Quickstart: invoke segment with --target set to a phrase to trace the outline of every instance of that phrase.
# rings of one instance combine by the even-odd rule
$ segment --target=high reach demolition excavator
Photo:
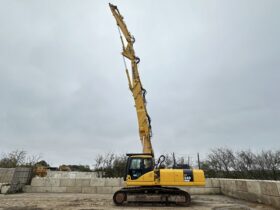
[[[124,177],[127,186],[114,193],[113,200],[116,205],[121,205],[127,202],[162,202],[167,204],[172,203],[189,205],[191,201],[191,198],[189,193],[175,187],[176,186],[205,186],[205,181],[204,172],[201,170],[182,167],[176,165],[174,159],[174,167],[171,169],[165,169],[161,166],[165,160],[165,156],[161,155],[156,163],[154,159],[154,154],[151,142],[152,133],[151,120],[147,112],[145,95],[147,94],[141,83],[138,68],[138,64],[140,60],[135,54],[133,45],[136,39],[129,32],[121,14],[116,6],[112,4],[109,4],[112,13],[116,20],[120,36],[123,49],[122,53],[129,87],[132,93],[134,99],[138,122],[140,139],[142,144],[143,149],[142,153],[127,154],[128,158],[127,160],[126,173]],[[131,61],[131,67],[132,77],[131,77],[126,65],[125,58]]]

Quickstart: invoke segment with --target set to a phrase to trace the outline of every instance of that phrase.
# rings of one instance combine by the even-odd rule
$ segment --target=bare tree
[[[95,171],[97,172],[98,177],[102,177],[103,175],[103,165],[104,159],[103,155],[99,154],[98,154],[95,159],[94,170]]]
[[[25,162],[23,165],[30,166],[35,166],[42,158],[42,156],[40,155],[30,155],[26,157]]]
[[[102,176],[109,177],[116,177],[123,176],[126,164],[126,156],[122,155],[118,155],[111,153],[107,153],[103,155],[100,154],[95,157],[94,171],[96,171],[97,172],[99,177],[104,177]]]
[[[16,167],[25,163],[26,155],[27,154],[26,151],[18,150],[16,150],[9,153],[3,154],[1,159],[0,162],[0,166],[2,167],[11,168]]]
[[[111,168],[113,167],[113,163],[115,158],[115,154],[111,153],[107,153],[107,155],[106,153],[103,161],[103,167],[106,168]]]
[[[278,151],[274,152],[270,150],[266,151],[262,151],[261,155],[262,157],[262,164],[265,171],[271,171],[272,173],[272,179],[277,179],[276,174],[277,170],[279,170],[280,158],[279,156],[280,152]]]
[[[205,172],[208,177],[221,177],[242,178],[265,179],[273,179],[275,180],[280,179],[280,150],[274,151],[269,150],[259,153],[255,154],[249,150],[242,150],[234,153],[231,149],[223,148],[217,148],[212,150],[205,160],[202,165]]]
[[[236,169],[239,170],[244,171],[255,170],[256,168],[256,162],[255,164],[256,155],[254,154],[249,150],[241,150],[243,151],[237,152],[236,157]]]
[[[35,165],[41,158],[41,156],[39,155],[28,155],[26,151],[20,150],[16,150],[11,152],[2,154],[2,156],[0,160],[0,167],[12,168],[22,166],[26,166],[31,167]]]
[[[167,168],[172,168],[172,167],[174,163],[173,156],[170,154],[166,153],[165,155],[164,153],[165,159],[164,166]]]
[[[231,149],[225,148],[216,148],[211,151],[212,153],[208,155],[208,158],[210,162],[210,165],[214,166],[216,170],[220,170],[228,172],[234,170],[236,167],[235,159],[235,155],[233,151]]]

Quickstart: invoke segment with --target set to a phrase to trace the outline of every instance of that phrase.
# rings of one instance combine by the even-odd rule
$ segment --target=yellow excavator
[[[151,119],[147,112],[146,103],[146,91],[143,87],[140,78],[138,68],[138,64],[140,60],[135,54],[134,47],[135,39],[128,30],[123,17],[116,6],[109,3],[111,11],[116,21],[123,49],[122,52],[129,88],[131,91],[134,99],[138,122],[140,139],[143,149],[142,153],[127,154],[128,158],[127,157],[126,173],[124,179],[127,186],[115,192],[113,196],[113,200],[116,205],[122,205],[128,202],[162,202],[168,204],[172,203],[179,204],[189,205],[191,201],[191,197],[189,193],[178,188],[180,186],[205,186],[205,180],[204,171],[197,169],[191,169],[188,167],[183,167],[186,165],[177,165],[174,158],[174,166],[170,169],[162,168],[165,158],[162,154],[156,162],[154,159],[154,153],[151,142],[152,132],[151,123]],[[126,65],[126,58],[131,62],[131,76]]]

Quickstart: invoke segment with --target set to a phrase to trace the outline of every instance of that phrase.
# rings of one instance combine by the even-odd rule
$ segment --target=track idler
[[[120,205],[124,204],[125,201],[127,201],[127,196],[126,192],[118,191],[114,193],[113,200],[116,205]]]

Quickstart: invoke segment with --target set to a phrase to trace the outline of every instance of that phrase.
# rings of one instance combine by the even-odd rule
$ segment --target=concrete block
[[[206,184],[205,182],[205,187],[212,187],[212,183],[211,179],[207,179],[205,180]]]
[[[91,172],[76,172],[75,175],[76,173],[75,177],[76,175],[76,179],[80,179],[89,178],[90,180],[91,176]]]
[[[220,181],[220,185],[221,189],[227,188],[226,187],[226,181],[227,180],[223,179],[218,180]]]
[[[248,192],[247,185],[247,181],[243,180],[236,180],[235,182],[236,186],[236,190],[239,191],[241,191]]]
[[[28,193],[32,193],[32,186],[28,185],[25,185],[23,188],[23,192]]]
[[[220,188],[204,187],[179,187],[180,189],[185,191],[191,194],[195,195],[199,195],[214,194],[221,194],[220,189]]]
[[[49,176],[52,176],[58,178],[65,178],[80,179],[80,178],[82,179],[86,179],[86,178],[90,179],[92,178],[96,178],[97,176],[96,172],[79,172],[74,171],[70,172],[53,172],[49,173]]]
[[[68,172],[60,171],[52,171],[48,170],[47,173],[47,178],[68,178],[67,173]]]
[[[97,192],[97,187],[82,187],[82,193],[91,194],[96,194]]]
[[[9,184],[7,183],[0,183],[0,189],[1,191],[1,187]]]
[[[227,195],[231,196],[235,198],[249,201],[254,202],[258,202],[260,201],[258,195],[256,194],[243,191],[231,191],[230,193],[229,191]]]
[[[120,179],[118,178],[109,178],[105,179],[105,186],[110,187],[119,187],[120,185]]]
[[[90,182],[90,186],[95,186],[102,187],[103,186],[104,188],[105,184],[105,179],[103,178],[94,178],[96,179],[91,179]]]
[[[271,197],[272,201],[271,199],[272,206],[276,207],[276,208],[280,209],[280,197]]]
[[[125,182],[123,178],[120,178],[120,185],[121,187],[125,187]]]
[[[271,196],[263,195],[260,197],[261,203],[263,203],[269,205],[273,205],[271,206],[276,207],[276,209],[280,209],[280,197]]]
[[[60,181],[60,187],[75,187],[76,181],[75,179],[66,178],[62,178]]]
[[[114,193],[119,190],[123,188],[121,187],[112,187],[112,193]]]
[[[213,188],[209,188],[210,191],[206,194],[219,195],[221,194],[221,189],[219,188],[215,188],[217,187]]]
[[[197,190],[197,194],[202,195],[214,195],[221,194],[220,188],[206,188],[202,190],[201,188],[198,192]]]
[[[232,180],[228,179],[222,179],[220,180],[221,186],[221,190],[223,194],[240,199],[246,200],[254,202],[263,203],[267,205],[271,205],[279,209],[280,205],[280,193],[279,186],[280,188],[280,183],[279,181],[251,180],[235,180],[236,185],[234,190],[231,188],[232,184]]]
[[[191,187],[193,188],[189,188],[189,189],[185,191],[189,192],[189,193],[194,195],[194,194],[198,195],[199,194],[205,194],[207,188],[203,188],[203,189],[196,187]]]
[[[54,172],[54,176],[57,178],[70,178],[70,172],[64,171],[60,171],[55,173]]]
[[[261,194],[261,190],[259,181],[255,180],[247,180],[247,188],[249,193],[253,193],[259,195]]]
[[[65,193],[66,192],[66,188],[68,187],[61,187],[53,186],[55,187],[51,187],[51,192],[54,193]]]
[[[91,172],[90,174],[90,178],[97,178],[97,173],[95,172]]]
[[[75,172],[68,172],[67,176],[68,174],[68,178],[74,179],[77,178],[77,173]]]
[[[45,186],[48,187],[59,187],[60,185],[60,179],[56,178],[46,178],[45,181]]]
[[[229,180],[225,180],[224,185],[223,185],[225,190],[236,191],[236,184],[234,179],[227,179]]]
[[[278,188],[276,184],[276,182],[272,181],[260,181],[260,186],[262,194],[267,195],[275,196],[279,196]]]
[[[76,183],[75,186],[80,187],[86,187],[90,186],[90,179],[76,179]]]
[[[95,178],[94,174],[96,173],[94,172],[76,172],[76,179],[88,179]]]
[[[54,172],[53,174],[54,171],[47,170],[47,174],[46,177],[49,178],[51,177],[54,178]]]
[[[52,187],[39,187],[28,185],[26,185],[25,187],[24,185],[23,192],[30,193],[49,193],[53,192],[53,191]]]
[[[44,178],[34,177],[36,178],[33,178],[31,182],[31,186],[37,187],[41,187],[45,186],[46,179]]]
[[[211,181],[211,186],[216,188],[220,188],[220,183],[219,179],[212,178],[210,179]]]
[[[275,181],[276,184],[278,189],[279,195],[280,193],[280,181]]]
[[[39,187],[31,186],[31,189],[30,189],[32,193],[41,193],[52,192],[51,187]]]
[[[2,185],[1,188],[1,194],[7,194],[10,188],[10,185]]]
[[[97,186],[96,189],[97,189],[97,193],[100,194],[112,194],[113,192],[113,188],[111,187],[103,187]]]
[[[66,192],[69,193],[81,193],[82,191],[82,187],[66,187]]]

